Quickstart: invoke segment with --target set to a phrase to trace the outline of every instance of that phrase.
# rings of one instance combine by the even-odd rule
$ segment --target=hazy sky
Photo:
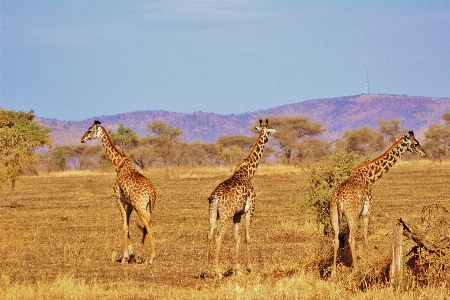
[[[24,1],[0,0],[0,106],[7,109],[24,110],[34,109],[37,116],[67,120],[83,120],[90,117],[142,110],[164,110],[187,113],[199,111],[227,114],[249,112],[307,100],[361,94],[365,91],[367,69],[371,93],[442,97],[450,97],[450,1],[411,0],[365,1],[359,0],[337,1],[173,1]]]

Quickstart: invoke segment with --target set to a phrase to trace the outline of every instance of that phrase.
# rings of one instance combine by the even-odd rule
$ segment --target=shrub
[[[301,204],[302,211],[311,211],[316,217],[317,224],[323,224],[325,227],[324,231],[327,233],[330,232],[331,227],[329,215],[329,200],[334,189],[344,181],[346,180],[350,173],[351,169],[365,162],[369,161],[369,157],[362,156],[355,152],[338,151],[333,154],[328,156],[317,162],[309,166],[309,173],[307,177],[308,179],[309,185],[307,189],[307,197]]]

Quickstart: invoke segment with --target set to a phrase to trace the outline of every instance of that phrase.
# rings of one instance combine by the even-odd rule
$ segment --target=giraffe
[[[368,239],[367,241],[370,210],[370,204],[372,197],[370,187],[390,169],[401,156],[404,152],[408,151],[418,154],[423,157],[427,156],[414,135],[413,131],[409,131],[408,134],[398,140],[380,156],[370,161],[352,169],[348,178],[333,191],[330,201],[329,213],[334,234],[333,244],[334,248],[334,255],[331,275],[334,276],[336,272],[336,261],[339,244],[340,223],[343,214],[348,222],[348,240],[350,247],[354,271],[356,270],[355,237],[359,217],[363,216],[364,251],[366,261],[368,258]]]
[[[151,253],[148,263],[151,264],[156,256],[154,248],[153,231],[151,224],[151,215],[155,207],[156,195],[154,188],[150,180],[136,170],[131,161],[126,155],[117,150],[104,127],[100,125],[102,123],[96,120],[92,126],[86,132],[81,139],[81,143],[98,138],[100,138],[108,156],[115,168],[117,176],[113,187],[116,200],[121,214],[124,238],[124,253],[121,262],[128,263],[130,258],[134,257],[134,253],[129,234],[129,221],[133,208],[137,213],[144,226],[142,229],[143,233],[140,252],[142,253],[146,236],[149,233]]]
[[[255,173],[263,153],[264,147],[269,135],[275,133],[275,130],[268,128],[268,119],[264,125],[260,119],[260,126],[255,128],[259,132],[259,136],[250,153],[246,159],[236,166],[234,174],[229,178],[218,185],[208,199],[209,203],[209,220],[210,226],[207,238],[207,265],[201,276],[205,276],[208,272],[210,264],[210,250],[215,229],[217,224],[216,241],[216,247],[214,265],[216,274],[220,279],[222,276],[218,263],[222,240],[227,228],[226,227],[229,222],[233,220],[234,226],[235,252],[235,274],[240,274],[239,255],[239,248],[240,242],[239,229],[241,218],[245,214],[245,235],[247,262],[247,269],[250,273],[252,269],[250,258],[250,227],[255,207],[256,195],[254,188],[251,181]]]

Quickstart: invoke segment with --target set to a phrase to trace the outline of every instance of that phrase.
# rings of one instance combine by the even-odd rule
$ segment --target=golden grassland
[[[153,265],[117,263],[122,253],[122,232],[119,213],[113,197],[112,186],[116,177],[113,170],[102,172],[73,171],[24,177],[18,182],[13,197],[7,189],[0,190],[0,299],[254,299],[450,299],[448,282],[437,281],[423,287],[405,274],[404,291],[397,291],[388,284],[385,271],[389,264],[391,252],[392,226],[397,218],[419,216],[424,205],[436,203],[450,208],[449,187],[450,179],[450,161],[441,164],[424,158],[400,162],[374,185],[372,215],[369,232],[369,264],[360,260],[361,270],[352,273],[350,268],[340,264],[336,278],[328,278],[332,252],[331,239],[323,234],[323,228],[316,225],[313,215],[301,211],[298,204],[306,197],[307,179],[307,168],[291,167],[280,165],[261,165],[253,181],[257,194],[256,212],[251,231],[253,273],[240,276],[227,276],[222,279],[212,278],[201,279],[200,275],[205,265],[208,222],[207,198],[215,186],[232,174],[229,167],[207,167],[152,169],[143,173],[152,180],[158,195],[153,223],[157,257]],[[234,264],[234,242],[230,223],[222,248],[221,265],[224,271],[231,270]],[[136,214],[132,214],[130,232],[135,249],[139,249],[141,233],[136,225],[139,221]],[[362,256],[362,232],[358,232],[357,247],[358,256]],[[244,243],[242,239],[241,265],[245,266]],[[149,257],[148,241],[143,256]],[[406,248],[413,246],[412,242],[405,239]]]

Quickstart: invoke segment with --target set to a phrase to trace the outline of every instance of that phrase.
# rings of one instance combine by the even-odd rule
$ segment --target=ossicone
[[[414,136],[414,132],[412,131],[408,131],[408,133],[410,136]]]
[[[102,123],[101,122],[97,120],[96,121],[95,119],[94,124],[98,125]]]

